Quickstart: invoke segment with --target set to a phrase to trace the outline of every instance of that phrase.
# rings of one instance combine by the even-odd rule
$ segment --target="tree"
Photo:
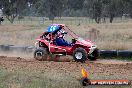
[[[110,19],[110,23],[112,23],[115,17],[121,17],[125,14],[129,14],[132,18],[132,0],[0,0],[0,9],[3,8],[4,15],[5,15],[8,20],[12,23],[13,23],[14,19],[18,16],[45,16],[50,17],[52,18],[57,16],[61,18],[61,16],[86,16],[91,18],[95,20],[96,23],[100,23],[102,18],[108,17]]]
[[[7,19],[12,23],[13,23],[15,18],[17,15],[17,11],[16,4],[14,0],[3,0],[3,11],[6,16]]]
[[[2,0],[1,3],[1,4],[3,8],[3,12],[7,19],[12,23],[14,22],[14,20],[20,12],[20,11],[24,9],[24,6],[26,2],[26,0]]]
[[[64,11],[66,4],[66,0],[54,0],[53,4],[54,2],[55,5],[54,6],[56,9],[56,16],[60,17],[61,19],[62,14]]]
[[[124,3],[125,5],[125,0],[109,0],[108,5],[109,5],[108,10],[109,17],[110,19],[110,23],[112,23],[114,18],[114,17],[118,16],[116,17],[122,17],[124,13],[124,7],[125,9]]]
[[[132,17],[132,0],[123,0],[127,2],[127,6],[126,4],[127,8],[126,9],[128,14],[130,14],[131,19]]]
[[[94,14],[93,18],[95,19],[96,23],[100,23],[102,11],[102,0],[92,0],[94,1],[93,4],[93,14]]]
[[[69,9],[74,9],[75,10],[82,9],[83,8],[83,4],[85,0],[75,0],[77,1],[73,0],[68,0],[67,3]]]
[[[84,3],[84,7],[87,8],[88,11],[87,11],[90,16],[94,19],[95,19],[95,20],[96,23],[100,23],[102,11],[102,0],[85,0]]]

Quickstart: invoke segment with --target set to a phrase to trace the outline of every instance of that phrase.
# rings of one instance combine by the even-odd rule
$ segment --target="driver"
[[[61,46],[72,46],[72,43],[67,42],[64,38],[64,35],[68,33],[63,31],[59,33],[55,41],[56,43],[56,45]]]

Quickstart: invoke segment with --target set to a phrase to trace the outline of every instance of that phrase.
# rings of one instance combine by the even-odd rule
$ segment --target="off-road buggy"
[[[80,37],[72,31],[64,24],[53,24],[49,26],[48,30],[41,35],[37,40],[36,45],[35,43],[36,49],[34,53],[34,58],[41,61],[46,59],[48,56],[48,55],[52,54],[61,56],[62,55],[69,55],[73,56],[73,59],[78,62],[84,62],[88,59],[92,60],[96,60],[98,56],[98,50],[96,46],[96,45],[93,44],[90,40],[86,40]],[[60,46],[56,45],[55,41],[57,33],[58,32],[60,31],[63,30],[69,34],[72,38],[71,40],[72,44],[72,46]]]

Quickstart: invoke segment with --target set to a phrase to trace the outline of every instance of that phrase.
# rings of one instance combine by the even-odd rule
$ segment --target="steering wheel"
[[[73,40],[72,38],[72,43],[75,44],[77,40],[74,38]]]

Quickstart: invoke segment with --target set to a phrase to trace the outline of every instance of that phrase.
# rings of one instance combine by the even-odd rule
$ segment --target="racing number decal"
[[[55,31],[57,26],[51,26],[50,29],[50,31]]]

